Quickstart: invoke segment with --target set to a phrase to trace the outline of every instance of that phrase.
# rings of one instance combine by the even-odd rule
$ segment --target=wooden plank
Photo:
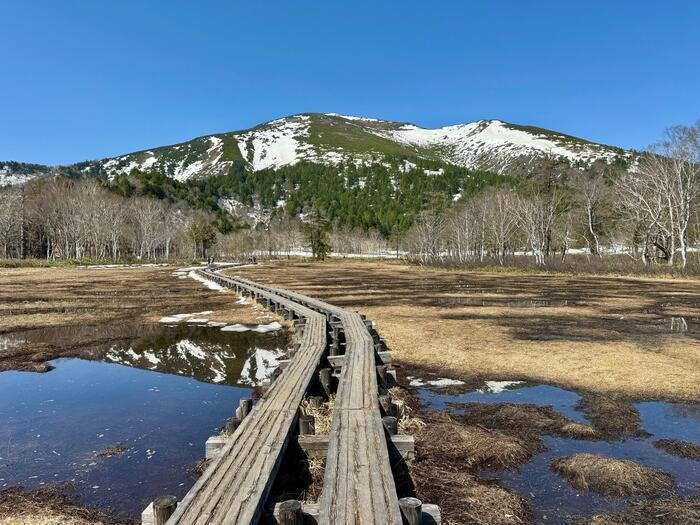
[[[272,300],[307,319],[307,324],[298,352],[259,403],[255,406],[223,447],[210,466],[185,497],[167,524],[205,525],[240,523],[256,523],[261,516],[264,504],[278,469],[298,412],[298,408],[315,373],[326,346],[325,317],[290,300],[248,284],[237,283],[229,278],[203,271],[204,276],[226,286],[238,286],[259,297]]]
[[[297,438],[299,446],[311,457],[326,458],[329,441],[329,435],[323,435],[299,435]],[[405,459],[411,459],[415,458],[415,441],[413,436],[401,434],[398,434],[390,437],[393,446],[400,454]]]
[[[440,510],[437,505],[429,504],[422,504],[422,525],[439,525],[442,523]],[[278,525],[279,502],[273,507],[267,507],[264,517],[264,523],[272,525]],[[315,523],[319,516],[320,512],[320,508],[319,504],[310,504],[306,503],[302,505],[302,512],[311,519],[309,520]]]

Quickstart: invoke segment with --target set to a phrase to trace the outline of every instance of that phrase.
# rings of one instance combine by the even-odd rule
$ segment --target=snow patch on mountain
[[[360,121],[373,122],[381,122],[381,120],[374,118],[363,117],[355,116],[344,115],[336,113],[326,113],[325,116],[339,117],[348,120]]]
[[[589,164],[600,159],[610,163],[615,159],[617,152],[599,145],[580,143],[569,145],[564,144],[565,136],[556,141],[557,134],[546,136],[516,129],[501,121],[496,120],[482,121],[433,129],[422,128],[412,124],[406,124],[394,129],[368,129],[375,134],[411,147],[434,151],[444,156],[449,162],[469,168],[481,168],[504,169],[512,162],[523,157],[545,157],[564,158],[573,163],[582,162]]]
[[[241,134],[237,136],[239,148],[244,159],[246,159],[254,171],[270,168],[275,168],[287,165],[295,164],[310,153],[312,146],[302,141],[309,136],[309,117],[304,115],[283,119],[279,119],[271,122],[262,127]]]

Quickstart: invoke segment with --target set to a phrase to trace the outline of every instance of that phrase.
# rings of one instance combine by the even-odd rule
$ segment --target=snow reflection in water
[[[69,482],[76,484],[72,493],[84,504],[113,509],[122,516],[136,518],[146,503],[161,494],[184,495],[195,480],[188,470],[204,453],[204,442],[232,416],[240,398],[251,396],[251,387],[271,376],[288,341],[286,333],[222,332],[216,327],[183,324],[173,327],[160,325],[154,329],[145,328],[122,343],[90,348],[81,354],[89,359],[65,358],[52,361],[53,371],[43,374],[10,371],[0,373],[0,488],[20,485],[29,489]],[[98,457],[96,453],[110,447],[122,447],[124,452],[113,457]]]

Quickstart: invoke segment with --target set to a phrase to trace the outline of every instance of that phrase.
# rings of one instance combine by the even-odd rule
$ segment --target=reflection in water
[[[269,379],[283,353],[282,348],[287,345],[285,333],[265,334],[250,331],[242,332],[223,332],[215,327],[183,324],[169,327],[163,327],[157,336],[143,338],[135,342],[121,343],[112,346],[106,351],[93,353],[93,358],[108,362],[122,364],[138,368],[191,377],[204,382],[254,386],[259,385],[265,380]]]
[[[677,492],[682,496],[696,495],[700,480],[700,463],[670,455],[652,445],[655,440],[664,438],[678,439],[700,444],[700,406],[655,402],[645,402],[634,405],[640,413],[643,429],[653,435],[649,437],[608,441],[586,441],[561,437],[543,436],[542,441],[548,450],[535,456],[531,461],[516,470],[503,472],[481,472],[482,477],[500,480],[503,486],[521,495],[531,502],[535,511],[535,523],[568,524],[570,516],[590,516],[596,513],[621,511],[628,505],[624,499],[609,498],[590,492],[577,491],[549,469],[549,463],[555,458],[582,452],[632,460],[646,466],[663,470],[674,478]],[[460,415],[459,403],[527,403],[552,407],[574,421],[586,424],[592,423],[576,407],[580,397],[577,393],[552,386],[527,383],[488,382],[482,388],[460,395],[451,395],[424,389],[419,390],[421,398],[428,410],[447,410]]]
[[[288,340],[284,333],[222,332],[214,327],[185,325],[173,327],[160,325],[154,329],[143,329],[123,343],[98,344],[81,350],[80,355],[90,359],[63,358],[50,362],[57,368],[49,373],[0,372],[0,489],[20,485],[29,489],[68,482],[75,483],[74,493],[82,503],[115,510],[120,515],[136,518],[148,502],[162,494],[184,495],[195,481],[188,469],[204,455],[204,442],[233,415],[240,398],[252,395],[250,388],[271,374]],[[114,446],[124,447],[124,453],[113,457],[97,457],[98,452]]]

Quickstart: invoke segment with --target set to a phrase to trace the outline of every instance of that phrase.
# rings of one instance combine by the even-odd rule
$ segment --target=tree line
[[[213,252],[224,258],[251,255],[289,256],[309,252],[321,259],[331,252],[366,255],[394,253],[423,264],[513,263],[528,258],[540,267],[582,252],[590,258],[623,257],[647,265],[658,263],[685,267],[695,252],[700,236],[700,124],[670,128],[659,143],[628,166],[589,170],[575,169],[558,159],[545,159],[542,173],[518,179],[447,166],[436,176],[437,167],[431,163],[406,169],[405,159],[393,159],[389,164],[333,167],[307,164],[243,175],[234,167],[229,175],[181,183],[157,173],[134,172],[108,180],[58,177],[40,177],[21,187],[0,189],[0,258],[128,259],[147,260],[205,256]],[[218,207],[218,196],[233,195],[245,204],[257,203],[276,210],[270,217],[254,226]]]
[[[36,179],[19,188],[6,188],[0,192],[0,258],[93,259],[126,259],[149,260],[176,257],[202,257],[217,236],[207,217],[184,206],[160,199],[145,197],[126,198],[114,193],[95,180],[74,180],[61,177]]]
[[[467,263],[493,261],[502,264],[524,255],[530,256],[539,267],[554,259],[564,260],[574,250],[599,258],[619,254],[644,264],[661,263],[686,267],[691,253],[695,253],[700,236],[700,122],[692,126],[677,126],[667,130],[662,141],[641,156],[629,170],[614,175],[603,173],[551,173],[546,177],[535,177],[516,188],[490,188],[465,198],[454,207],[426,209],[418,216],[406,237],[406,250],[419,263]]]

